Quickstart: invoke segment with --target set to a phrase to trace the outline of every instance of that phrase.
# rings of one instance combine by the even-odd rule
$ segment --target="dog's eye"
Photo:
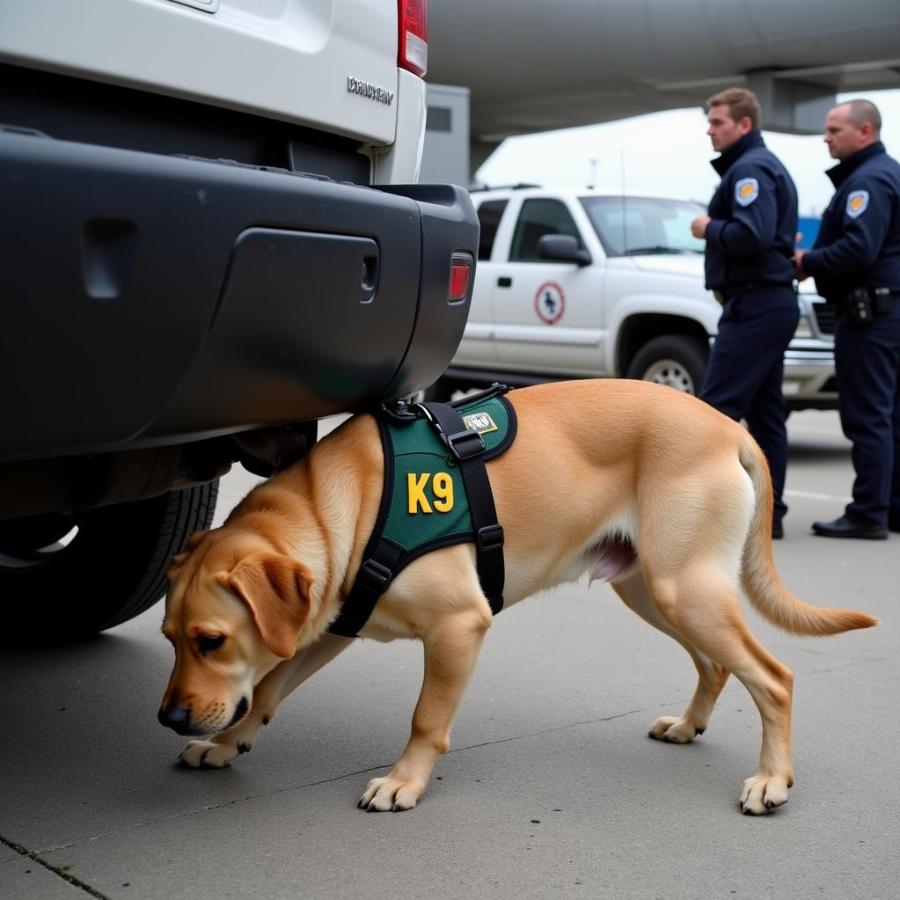
[[[198,635],[197,640],[197,646],[201,654],[213,652],[221,647],[225,640],[225,635],[211,636]]]

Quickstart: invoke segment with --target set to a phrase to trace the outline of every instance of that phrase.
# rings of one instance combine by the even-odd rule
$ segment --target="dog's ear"
[[[195,549],[210,532],[209,529],[203,529],[195,532],[190,535],[185,543],[184,549],[186,553],[189,553]]]
[[[166,578],[171,582],[175,577],[189,556],[188,551],[174,555],[165,573]]]
[[[169,567],[165,573],[167,578],[171,581],[194,549],[199,545],[209,532],[209,530],[200,530],[192,534],[187,540],[182,551],[173,557]]]
[[[289,557],[271,552],[259,552],[246,557],[238,563],[231,572],[222,574],[221,583],[239,595],[249,607],[265,643],[272,652],[283,658],[290,658],[295,652],[300,630],[308,615],[310,604],[310,588],[314,579],[305,565]]]

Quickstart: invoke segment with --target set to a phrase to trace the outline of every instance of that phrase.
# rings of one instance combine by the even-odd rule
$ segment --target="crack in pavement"
[[[55,865],[42,858],[41,853],[46,851],[33,851],[0,835],[0,843],[20,855],[33,861],[77,888],[100,900],[111,900],[108,897],[74,876],[68,871],[68,867],[61,865]]]

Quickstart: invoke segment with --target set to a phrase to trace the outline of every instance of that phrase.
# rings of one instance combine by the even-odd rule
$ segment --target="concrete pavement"
[[[851,485],[850,453],[831,412],[792,415],[786,539],[774,545],[779,570],[792,591],[815,604],[859,608],[882,618],[879,628],[822,640],[779,635],[746,606],[751,629],[795,674],[794,743],[796,784],[788,805],[761,820],[739,815],[737,801],[742,779],[754,772],[760,740],[759,716],[743,686],[730,680],[706,734],[688,747],[649,741],[646,728],[660,715],[680,713],[694,689],[694,669],[683,650],[629,613],[605,584],[563,588],[504,612],[491,632],[453,730],[453,744],[417,810],[400,814],[365,814],[354,806],[369,777],[383,773],[403,747],[422,674],[418,645],[360,642],[289,698],[251,752],[226,770],[195,772],[173,765],[183,739],[157,725],[156,712],[173,656],[159,633],[162,607],[78,647],[42,651],[6,645],[0,656],[4,700],[0,707],[0,898],[35,900],[97,896],[116,898],[494,898],[895,897],[898,880],[900,608],[900,534],[885,542],[831,541],[810,535],[809,522],[838,515]],[[218,514],[220,520],[254,479],[235,473],[226,479]]]

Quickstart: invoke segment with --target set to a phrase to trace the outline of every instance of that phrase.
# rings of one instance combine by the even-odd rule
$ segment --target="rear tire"
[[[112,627],[135,617],[157,602],[165,593],[165,573],[174,554],[180,551],[191,532],[208,527],[213,517],[218,489],[218,480],[149,499],[83,511],[69,515],[44,516],[3,523],[0,529],[0,593],[6,620],[12,627],[6,632],[27,641],[53,641],[77,639]]]
[[[687,393],[698,395],[703,385],[708,355],[708,349],[699,338],[687,335],[668,335],[651,339],[636,353],[627,370],[626,377],[667,385]]]

